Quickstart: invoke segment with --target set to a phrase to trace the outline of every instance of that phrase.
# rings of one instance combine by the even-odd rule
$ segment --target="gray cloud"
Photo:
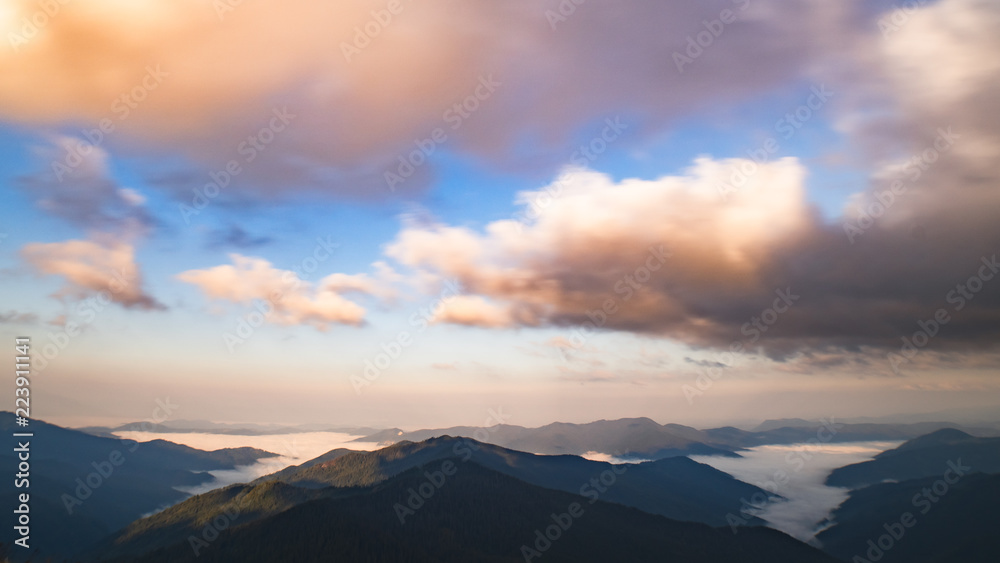
[[[208,239],[208,247],[213,249],[226,248],[251,249],[269,244],[275,240],[271,237],[265,236],[254,236],[238,225],[231,225],[227,228],[223,229],[217,229],[210,232]]]
[[[135,190],[120,185],[112,177],[109,167],[109,154],[104,150],[73,137],[56,136],[51,144],[36,150],[36,159],[41,170],[35,174],[18,178],[18,186],[36,200],[38,207],[47,212],[89,232],[111,233],[119,237],[132,238],[144,235],[156,225],[145,205],[145,198]]]

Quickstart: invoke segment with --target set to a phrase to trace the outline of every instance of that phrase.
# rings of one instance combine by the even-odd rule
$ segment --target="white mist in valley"
[[[815,535],[829,524],[830,513],[848,497],[848,489],[825,486],[824,481],[833,469],[872,458],[879,453],[896,446],[900,443],[879,441],[831,444],[804,444],[759,446],[738,452],[744,457],[736,458],[717,456],[689,456],[695,460],[725,472],[740,480],[780,495],[785,499],[767,502],[755,513],[773,527],[803,541],[815,543]],[[359,436],[330,432],[318,432],[265,435],[244,435],[201,433],[160,433],[129,431],[115,433],[119,437],[141,442],[161,439],[208,451],[226,448],[251,447],[275,453],[278,457],[264,458],[252,464],[228,470],[208,471],[214,478],[198,486],[179,488],[183,492],[194,495],[237,483],[245,483],[293,465],[298,465],[334,449],[341,448],[359,451],[370,451],[380,448],[375,442],[354,442]],[[582,457],[596,461],[615,463],[635,463],[645,460],[623,459],[607,453],[589,452]]]
[[[619,457],[611,454],[607,454],[594,451],[588,451],[580,456],[584,458],[593,461],[605,462],[615,464],[631,464],[652,461],[651,459],[643,458],[629,458]]]
[[[244,435],[201,433],[160,433],[133,431],[115,432],[118,437],[139,442],[161,439],[207,451],[212,451],[225,448],[252,447],[278,454],[278,457],[264,458],[250,465],[240,466],[230,470],[218,470],[208,471],[215,479],[194,487],[179,487],[178,490],[194,495],[237,483],[245,483],[293,465],[297,465],[317,457],[331,450],[341,448],[359,451],[370,451],[378,448],[378,444],[373,442],[354,442],[359,436],[330,432],[316,432],[268,435]]]
[[[738,479],[779,495],[785,499],[767,502],[756,514],[775,528],[803,541],[816,543],[815,535],[829,524],[830,513],[848,497],[848,489],[825,486],[824,481],[835,468],[871,459],[880,452],[896,447],[900,442],[874,442],[776,445],[759,446],[740,452],[741,458],[714,456],[689,456],[694,460],[707,464],[729,474]]]

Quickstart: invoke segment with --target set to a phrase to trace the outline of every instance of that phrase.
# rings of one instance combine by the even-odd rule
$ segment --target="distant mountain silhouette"
[[[655,459],[692,455],[718,455],[738,457],[740,450],[761,445],[813,442],[897,441],[910,439],[943,428],[960,428],[956,425],[945,422],[925,422],[910,424],[865,423],[859,424],[829,423],[799,419],[768,420],[752,431],[729,427],[702,430],[678,424],[659,424],[648,418],[628,418],[616,420],[602,420],[585,424],[555,423],[536,428],[500,424],[489,428],[463,426],[439,429],[428,429],[406,432],[394,427],[358,438],[356,442],[374,442],[386,445],[406,440],[417,442],[440,436],[467,436],[504,447],[533,453],[582,455],[592,452],[613,455],[623,459]],[[969,429],[985,435],[996,435],[992,429]]]
[[[815,427],[817,423],[813,421],[797,418],[788,418],[784,419],[770,419],[765,421],[753,429],[754,432],[764,432],[781,428],[808,428]]]
[[[826,481],[828,485],[855,488],[888,480],[900,481],[941,475],[946,471],[948,462],[961,460],[964,465],[971,466],[975,472],[1000,473],[1000,438],[977,438],[956,429],[942,429],[909,441],[892,450],[882,452],[872,460],[842,467],[833,471]]]
[[[332,432],[359,435],[374,433],[380,430],[369,427],[345,426],[335,426],[320,424],[307,424],[291,426],[272,424],[238,423],[219,423],[203,420],[171,420],[166,422],[154,424],[147,421],[126,423],[115,427],[103,427],[95,426],[79,428],[77,430],[94,435],[107,437],[116,432],[137,431],[157,433],[205,433],[254,436],[311,432]]]
[[[142,515],[186,498],[188,494],[178,491],[174,487],[199,485],[213,479],[206,471],[235,468],[275,454],[251,448],[224,449],[208,452],[161,440],[140,443],[96,436],[32,419],[28,430],[35,435],[29,438],[14,438],[11,433],[26,431],[14,425],[14,414],[3,411],[0,415],[0,432],[6,435],[5,446],[0,453],[0,465],[16,469],[18,441],[30,441],[30,473],[27,487],[16,488],[14,479],[5,479],[0,491],[0,504],[10,507],[2,521],[0,542],[10,545],[17,536],[13,529],[15,500],[19,493],[29,493],[32,525],[31,544],[42,547],[44,555],[67,556],[135,520]]]
[[[688,563],[793,561],[803,563],[834,563],[832,558],[773,529],[744,527],[738,534],[701,524],[680,522],[625,506],[535,486],[455,456],[422,467],[413,467],[369,487],[308,489],[272,481],[231,487],[196,497],[130,527],[127,536],[115,538],[106,554],[108,561],[139,563],[243,563],[355,561],[380,562],[525,562],[524,549],[538,550],[529,560],[547,562],[642,562],[683,561]],[[448,461],[457,469],[433,487],[435,491],[401,519],[399,510],[420,487],[429,487],[427,474],[437,471]],[[191,537],[199,538],[215,514],[211,508],[228,504],[236,518],[208,542],[192,544]],[[558,538],[539,540],[539,533]],[[163,541],[169,535],[177,541]]]
[[[393,443],[405,440],[417,442],[439,436],[467,436],[516,450],[536,453],[581,455],[591,452],[610,454],[627,459],[654,459],[695,454],[736,456],[731,448],[719,447],[702,442],[704,436],[699,430],[679,425],[661,425],[648,418],[630,418],[609,421],[603,420],[585,424],[553,423],[537,428],[528,428],[511,425],[499,425],[488,428],[466,426],[405,432],[394,428],[375,433],[355,440],[361,442]]]
[[[722,447],[745,448],[763,445],[803,443],[807,442],[834,443],[869,441],[896,441],[909,440],[945,428],[963,428],[967,431],[986,436],[997,436],[996,430],[985,428],[968,428],[948,422],[890,423],[845,423],[813,421],[806,425],[801,419],[792,419],[787,421],[766,421],[763,425],[767,430],[744,431],[730,427],[704,430],[707,442]],[[782,426],[784,422],[791,424]]]

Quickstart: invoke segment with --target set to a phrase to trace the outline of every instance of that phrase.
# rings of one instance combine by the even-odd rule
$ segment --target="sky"
[[[975,0],[814,2],[802,0],[457,2],[274,0],[101,0],[54,2],[12,0],[0,8],[0,335],[5,363],[14,363],[13,338],[31,337],[33,416],[67,426],[172,418],[416,428],[485,423],[501,408],[508,423],[528,426],[634,416],[705,426],[780,417],[876,416],[955,409],[1000,414],[1000,262],[1000,57],[1000,4]]]

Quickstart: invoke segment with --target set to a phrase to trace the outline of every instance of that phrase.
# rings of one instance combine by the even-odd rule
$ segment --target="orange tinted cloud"
[[[638,1],[587,4],[554,31],[545,12],[558,9],[559,2],[417,2],[292,0],[244,2],[221,13],[216,8],[226,3],[197,0],[91,0],[66,3],[21,45],[0,52],[0,118],[33,127],[56,127],[71,123],[94,129],[104,120],[114,127],[105,142],[113,146],[184,154],[199,177],[234,158],[241,142],[267,124],[273,107],[285,107],[298,117],[241,179],[242,189],[278,190],[317,188],[356,195],[388,191],[382,175],[437,129],[442,129],[448,150],[479,155],[496,164],[517,165],[516,142],[532,137],[548,166],[558,166],[581,123],[617,114],[645,115],[651,127],[702,109],[708,99],[729,100],[797,76],[823,37],[832,42],[844,34],[845,8],[817,6],[797,11],[794,27],[768,17],[768,11],[751,4],[724,38],[681,75],[672,68],[672,53],[685,47],[685,37],[702,30],[704,18],[718,17],[718,7]],[[34,0],[15,0],[0,21],[2,35],[23,34],[23,20],[40,9]],[[500,84],[470,112],[453,109],[474,94],[484,81]],[[429,167],[422,167],[399,189],[416,190],[433,176]],[[390,3],[400,8],[387,15]]]
[[[806,200],[806,170],[792,157],[758,165],[747,159],[699,159],[681,176],[616,181],[596,172],[573,170],[542,190],[519,194],[524,209],[511,219],[491,222],[481,230],[442,224],[406,224],[385,253],[419,275],[457,278],[465,289],[464,299],[438,317],[440,322],[498,328],[514,326],[586,326],[661,335],[697,346],[727,347],[737,342],[780,359],[805,350],[895,348],[941,308],[950,314],[948,324],[935,333],[935,346],[978,348],[992,345],[1000,327],[1000,292],[979,291],[956,308],[962,289],[956,284],[972,278],[971,287],[986,288],[995,272],[1000,246],[1000,226],[994,217],[1000,197],[993,184],[962,177],[958,144],[954,158],[946,152],[904,190],[853,244],[843,226],[857,220],[853,213],[829,222]],[[863,205],[886,197],[890,179],[880,177],[875,184],[878,195],[859,199]],[[733,170],[746,170],[749,177],[733,192]],[[927,236],[914,236],[912,217],[918,217]],[[955,198],[952,191],[959,185],[968,199]]]
[[[147,309],[164,309],[163,305],[143,290],[141,273],[134,259],[134,250],[131,245],[120,243],[101,244],[96,242],[80,240],[71,240],[59,243],[33,243],[25,245],[21,251],[22,257],[40,274],[63,276],[68,283],[55,295],[59,297],[83,298],[98,292],[127,308]]]
[[[773,257],[811,229],[810,213],[804,199],[804,168],[792,158],[760,165],[739,159],[718,161],[699,159],[683,176],[669,176],[653,180],[627,180],[617,183],[603,174],[582,170],[569,171],[548,188],[519,196],[528,203],[546,195],[548,204],[535,211],[537,218],[523,222],[506,220],[490,223],[482,234],[464,227],[408,225],[388,248],[386,254],[413,268],[459,279],[470,294],[441,313],[439,321],[495,327],[549,323],[563,324],[587,321],[587,313],[612,298],[618,305],[606,326],[644,330],[672,326],[677,335],[694,341],[698,335],[719,330],[714,319],[696,310],[717,301],[719,293],[736,302],[773,291],[768,269]],[[740,165],[756,171],[736,193],[723,200],[718,189]]]

